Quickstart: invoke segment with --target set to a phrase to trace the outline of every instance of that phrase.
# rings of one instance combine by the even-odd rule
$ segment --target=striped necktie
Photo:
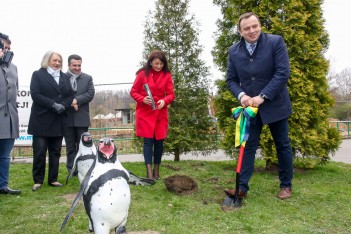
[[[256,45],[257,44],[250,44],[249,48],[249,52],[251,56],[252,55],[255,49]]]

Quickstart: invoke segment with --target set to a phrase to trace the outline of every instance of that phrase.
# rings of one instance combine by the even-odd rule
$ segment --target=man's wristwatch
[[[265,100],[267,100],[267,97],[262,93],[258,95],[260,96],[259,97]]]

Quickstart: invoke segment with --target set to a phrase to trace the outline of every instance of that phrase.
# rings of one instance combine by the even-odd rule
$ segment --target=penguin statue
[[[125,227],[127,220],[131,197],[129,183],[129,173],[121,164],[117,156],[117,148],[111,138],[104,138],[100,140],[97,152],[97,157],[86,174],[81,184],[80,190],[77,195],[61,227],[61,231],[63,230],[81,196],[83,196],[84,206],[89,219],[89,230],[93,231],[97,234],[109,234],[110,230],[114,228],[116,234],[123,234],[127,232]]]
[[[88,132],[84,132],[81,136],[80,144],[79,145],[79,149],[75,158],[73,166],[66,180],[66,185],[71,177],[72,178],[76,170],[78,173],[78,178],[81,183],[96,158],[96,153],[97,153],[95,145],[93,143],[92,135]],[[147,186],[155,184],[155,180],[150,179],[146,178],[140,177],[129,171],[129,184]]]
[[[84,132],[81,136],[81,137],[79,145],[79,149],[75,158],[73,166],[66,180],[66,184],[67,184],[69,179],[74,175],[75,171],[79,172],[78,173],[78,178],[80,182],[81,183],[96,158],[97,153],[96,148],[93,142],[92,135],[88,132]]]

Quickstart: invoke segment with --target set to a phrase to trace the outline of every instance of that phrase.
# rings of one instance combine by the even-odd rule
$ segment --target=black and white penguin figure
[[[93,164],[90,168],[81,184],[81,187],[79,192],[73,203],[70,211],[61,227],[61,232],[72,214],[74,209],[82,195],[86,212],[89,218],[89,230],[93,231],[97,234],[109,234],[110,230],[114,228],[116,234],[126,233],[125,225],[126,225],[131,196],[128,182],[129,180],[129,173],[122,165],[118,159],[117,154],[117,148],[111,138],[104,138],[100,140],[97,152],[97,157]]]
[[[84,132],[81,136],[79,147],[79,149],[75,158],[73,166],[67,178],[66,183],[68,182],[68,178],[69,180],[77,170],[78,173],[78,178],[81,184],[83,180],[88,171],[93,164],[97,156],[97,151],[92,138],[91,134],[88,132]]]
[[[117,148],[111,138],[101,138],[97,151],[97,154],[85,176],[81,183],[80,189],[61,227],[61,231],[62,231],[70,218],[82,195],[86,212],[89,218],[89,230],[99,234],[109,233],[112,228],[115,228],[115,233],[120,234],[126,233],[125,225],[127,221],[129,207],[131,197],[129,184],[144,185],[151,185],[155,183],[154,181],[146,178],[141,178],[126,170],[120,162],[117,156]],[[78,163],[80,160],[76,159]]]
[[[92,225],[91,229],[97,234],[108,234],[113,227],[116,234],[126,233],[125,227],[127,220],[131,197],[129,183],[129,173],[121,164],[117,156],[117,148],[114,142],[111,138],[104,138],[100,140],[97,152],[97,160],[91,173],[89,181],[83,195],[84,205]]]

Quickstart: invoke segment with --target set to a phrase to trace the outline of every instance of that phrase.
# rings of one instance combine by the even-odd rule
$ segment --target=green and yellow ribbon
[[[245,108],[241,106],[234,108],[232,108],[232,113],[235,120],[236,118],[236,124],[235,143],[235,147],[240,146],[240,145],[244,147],[249,137],[250,121],[253,118],[257,115],[258,109],[259,108],[249,106]]]

